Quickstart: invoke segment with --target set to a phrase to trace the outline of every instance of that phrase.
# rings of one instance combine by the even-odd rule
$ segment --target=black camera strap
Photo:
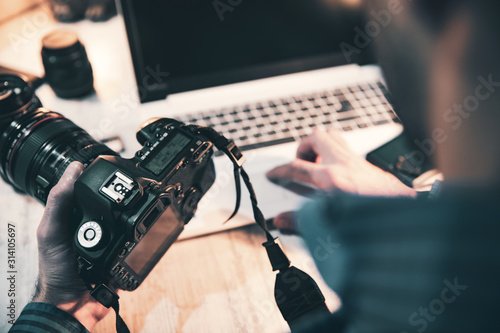
[[[292,331],[296,328],[298,323],[306,316],[310,315],[321,316],[326,316],[331,314],[326,305],[324,296],[316,283],[309,275],[293,266],[290,266],[290,261],[285,254],[278,243],[276,242],[278,238],[274,238],[269,231],[266,220],[258,206],[256,195],[248,175],[242,166],[245,161],[244,157],[240,150],[233,141],[229,140],[211,128],[192,125],[186,125],[209,139],[214,144],[216,148],[225,153],[233,163],[234,167],[234,174],[237,198],[235,208],[233,212],[228,220],[235,216],[239,210],[241,198],[241,188],[240,175],[243,180],[249,193],[253,210],[255,221],[266,234],[267,241],[263,243],[271,263],[273,271],[279,271],[276,278],[275,289],[275,300],[284,318],[288,323]],[[299,285],[296,281],[300,281]]]
[[[119,314],[119,297],[117,293],[103,283],[99,283],[92,287],[93,286],[84,280],[85,284],[90,291],[90,295],[96,300],[100,303],[107,308],[111,308],[115,311],[116,317],[116,329],[117,333],[130,333],[130,332],[126,324],[122,318]],[[79,262],[79,266],[80,276],[84,267]]]

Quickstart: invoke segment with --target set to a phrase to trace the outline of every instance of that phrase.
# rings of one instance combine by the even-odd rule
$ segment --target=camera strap
[[[85,285],[90,291],[90,295],[96,300],[100,303],[107,308],[111,308],[115,311],[116,317],[116,329],[117,333],[130,333],[130,332],[126,324],[122,318],[119,314],[119,297],[117,293],[103,283],[99,283],[93,287],[84,279]],[[81,271],[83,267],[79,264],[79,271]]]
[[[317,284],[309,275],[293,266],[290,266],[290,261],[277,242],[278,237],[273,237],[269,231],[265,218],[258,206],[257,198],[249,177],[242,165],[246,161],[240,150],[233,141],[229,140],[211,128],[194,125],[185,125],[208,138],[215,146],[218,149],[228,156],[233,163],[234,169],[234,175],[237,198],[235,208],[228,221],[236,215],[240,207],[241,195],[241,186],[240,177],[242,178],[249,193],[254,215],[255,221],[266,235],[267,241],[262,244],[266,249],[273,271],[279,271],[276,276],[275,291],[275,300],[282,315],[289,325],[293,332],[305,316],[313,315],[316,316],[329,316],[330,312],[326,306],[325,299]]]

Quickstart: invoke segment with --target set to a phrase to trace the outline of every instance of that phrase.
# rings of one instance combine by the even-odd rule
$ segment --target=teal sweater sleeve
[[[16,321],[9,331],[9,333],[18,333],[22,332],[39,333],[89,333],[89,331],[75,318],[66,312],[52,305],[43,303],[28,303],[25,307]]]

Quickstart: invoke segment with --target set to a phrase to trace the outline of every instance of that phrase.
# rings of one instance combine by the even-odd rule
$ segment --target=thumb
[[[80,162],[72,162],[67,168],[56,186],[53,187],[49,194],[45,211],[38,229],[38,240],[41,241],[46,240],[60,232],[61,228],[66,227],[68,222],[67,220],[71,207],[73,196],[73,190],[75,181],[81,174],[84,168]]]

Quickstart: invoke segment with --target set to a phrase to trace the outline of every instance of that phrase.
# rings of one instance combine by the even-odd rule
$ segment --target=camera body
[[[215,170],[213,162],[213,143],[207,138],[202,129],[167,118],[154,118],[145,123],[137,133],[137,139],[143,147],[130,159],[123,158],[103,144],[95,140],[84,130],[59,113],[44,109],[28,83],[21,77],[0,74],[0,176],[18,192],[27,194],[45,204],[50,191],[58,182],[72,161],[81,162],[86,168],[74,185],[75,206],[68,227],[73,236],[73,243],[81,276],[89,286],[93,284],[114,286],[127,290],[133,290],[137,288],[176,239],[193,216],[199,201],[215,181]]]
[[[215,171],[212,158],[213,152],[213,144],[193,129],[174,120],[163,118],[156,119],[138,131],[137,137],[143,148],[137,152],[133,158],[127,159],[116,156],[99,156],[88,166],[77,180],[74,188],[76,208],[72,218],[76,227],[74,235],[74,247],[82,277],[89,283],[111,283],[126,291],[136,289],[183,230],[184,226],[193,216],[199,201],[215,181]]]

